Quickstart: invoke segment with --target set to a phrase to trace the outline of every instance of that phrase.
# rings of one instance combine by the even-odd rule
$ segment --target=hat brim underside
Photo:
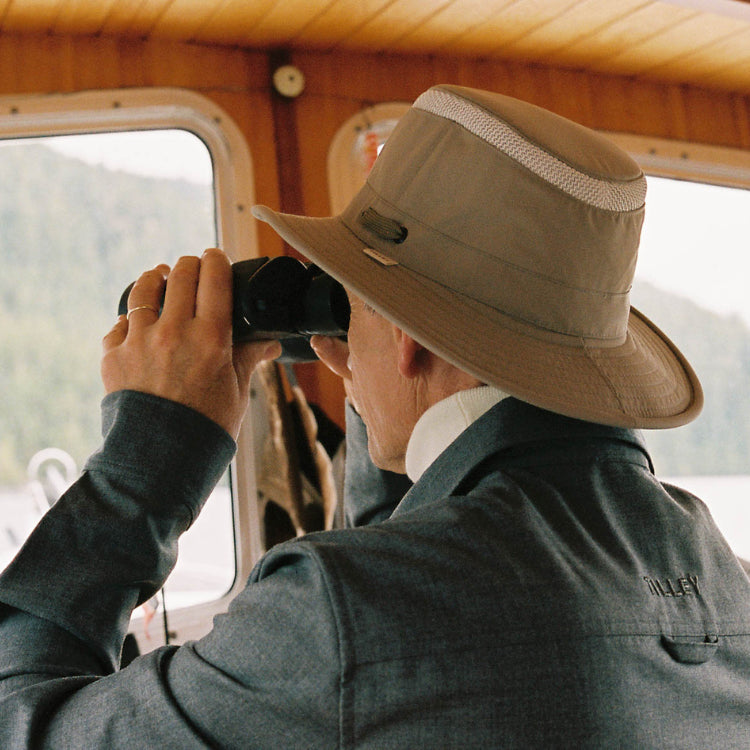
[[[701,411],[703,400],[702,388],[693,370],[674,344],[642,314],[631,308],[626,342],[616,347],[584,346],[579,340],[563,345],[532,325],[514,319],[398,265],[383,265],[362,251],[366,244],[345,226],[339,217],[313,218],[279,213],[258,205],[253,211],[257,218],[269,223],[287,242],[431,351],[481,380],[534,405],[567,416],[608,425],[636,428],[667,428],[689,423]]]

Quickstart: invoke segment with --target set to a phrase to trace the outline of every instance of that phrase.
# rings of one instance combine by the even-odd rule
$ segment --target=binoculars
[[[350,312],[348,297],[341,284],[312,264],[307,264],[288,256],[271,258],[263,257],[246,260],[232,264],[233,280],[233,342],[267,339],[278,339],[282,346],[281,361],[302,362],[315,360],[316,356],[309,344],[310,337],[315,334],[328,336],[345,337],[348,329]],[[130,284],[121,295],[118,311],[121,315],[127,313],[129,294],[134,284]]]

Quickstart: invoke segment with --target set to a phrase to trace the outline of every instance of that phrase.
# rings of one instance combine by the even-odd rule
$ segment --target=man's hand
[[[128,300],[129,316],[122,316],[103,341],[102,379],[107,393],[127,389],[149,393],[184,404],[212,419],[236,438],[248,404],[250,376],[259,362],[279,356],[281,348],[278,342],[255,342],[232,346],[232,280],[231,265],[226,255],[218,249],[209,249],[202,258],[184,257],[179,259],[172,270],[163,264],[143,274],[134,285]],[[163,294],[164,302],[161,317],[158,312]]]
[[[313,335],[310,342],[313,349],[321,361],[333,372],[342,378],[347,398],[354,409],[357,411],[357,405],[354,398],[352,383],[352,377],[348,362],[349,358],[349,348],[347,343],[341,339],[319,335]]]

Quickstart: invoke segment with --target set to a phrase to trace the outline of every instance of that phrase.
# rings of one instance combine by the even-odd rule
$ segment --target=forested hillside
[[[33,143],[0,148],[0,377],[2,400],[0,408],[0,485],[23,480],[29,458],[40,448],[55,446],[69,451],[80,465],[99,440],[99,403],[102,393],[99,378],[100,341],[116,318],[117,302],[125,286],[143,270],[183,254],[197,254],[215,242],[211,189],[182,181],[151,179],[91,166]]]
[[[90,166],[37,145],[0,149],[0,384],[3,390],[0,411],[0,485],[23,481],[28,460],[39,449],[50,446],[63,447],[81,464],[99,440],[99,375],[100,341],[115,319],[116,304],[124,287],[142,270],[185,253],[194,254],[215,243],[210,189],[179,181],[144,178]],[[634,304],[666,331],[693,363],[704,383],[707,404],[696,424],[673,431],[650,431],[645,434],[660,474],[750,473],[750,329],[738,319],[713,315],[690,302],[642,284],[634,292]]]
[[[689,300],[662,291],[649,284],[636,283],[632,296],[632,303],[664,330],[690,361],[700,378],[704,389],[706,402],[702,414],[693,424],[671,430],[646,431],[645,437],[652,451],[657,473],[665,475],[750,474],[750,328],[738,317],[717,315],[700,308]]]

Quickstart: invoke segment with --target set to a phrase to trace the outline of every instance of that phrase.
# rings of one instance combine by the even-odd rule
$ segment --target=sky
[[[698,304],[723,314],[738,313],[750,326],[750,295],[747,290],[750,279],[750,190],[723,187],[650,177],[648,181],[646,215],[638,261],[638,276],[664,289],[687,295]]]
[[[211,184],[213,178],[211,159],[207,148],[197,136],[184,130],[150,130],[137,132],[93,134],[57,137],[45,139],[46,144],[61,152],[93,164],[100,164],[115,170],[120,170],[142,175],[183,179],[200,184]]]

